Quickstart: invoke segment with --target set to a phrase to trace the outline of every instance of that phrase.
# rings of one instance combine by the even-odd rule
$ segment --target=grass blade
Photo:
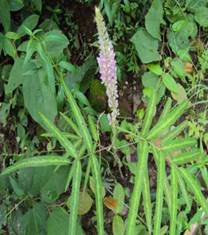
[[[171,205],[170,222],[170,235],[175,235],[176,233],[177,218],[178,200],[178,188],[177,179],[176,168],[173,163],[171,166]]]
[[[60,143],[65,149],[69,154],[75,158],[77,157],[77,155],[76,150],[73,145],[62,133],[57,127],[42,114],[40,114],[40,116],[43,122],[46,127],[46,129],[50,131],[53,135]]]
[[[72,235],[76,234],[77,222],[78,211],[79,203],[80,186],[81,180],[81,164],[79,160],[75,160],[74,165],[75,163],[74,169],[74,173],[72,185],[72,191],[70,201],[70,213],[69,220],[68,235]]]
[[[136,172],[135,182],[133,190],[130,201],[129,214],[128,213],[127,224],[126,235],[134,235],[135,233],[136,219],[138,211],[141,194],[143,188],[143,184],[144,180],[143,176],[147,170],[148,149],[148,144],[145,142],[140,141],[137,147],[137,155],[139,160],[137,165],[138,167],[137,174]]]
[[[153,234],[156,235],[160,235],[161,222],[162,218],[163,200],[164,183],[165,173],[165,161],[163,157],[159,154],[158,165],[157,182],[156,200],[156,205],[154,219],[154,230]]]
[[[194,193],[196,201],[200,204],[205,213],[207,213],[208,215],[208,204],[206,200],[201,191],[201,187],[200,187],[198,182],[186,169],[180,168],[180,173],[182,176],[187,185],[188,188]]]
[[[11,166],[8,167],[2,171],[1,176],[7,175],[12,173],[18,170],[30,167],[41,167],[53,165],[58,166],[63,165],[67,165],[71,163],[70,160],[67,159],[62,157],[63,156],[36,156],[38,157],[33,157],[21,160],[17,162]]]

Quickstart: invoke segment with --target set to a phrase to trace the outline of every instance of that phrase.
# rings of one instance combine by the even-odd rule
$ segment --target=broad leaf
[[[131,39],[131,41],[134,45],[137,51],[139,57],[143,63],[150,63],[154,61],[158,61],[160,60],[160,56],[157,50],[158,50],[158,40],[153,38],[144,28],[139,28],[136,33],[135,33]]]
[[[39,68],[41,69],[32,70],[29,77],[23,81],[23,90],[24,102],[26,107],[33,118],[33,119],[41,124],[43,122],[41,121],[39,113],[40,113],[44,114],[49,120],[54,121],[55,118],[57,114],[57,105],[55,95],[51,88],[50,82],[47,75],[45,70],[43,68]]]
[[[123,220],[119,215],[115,215],[113,218],[113,225],[112,223],[113,229],[113,235],[123,235],[125,230],[125,225]]]
[[[162,80],[164,84],[167,88],[169,90],[175,93],[178,93],[178,88],[177,84],[174,79],[170,74],[166,73],[164,73],[162,77]]]
[[[56,30],[54,30],[49,32],[45,34],[44,35],[44,42],[47,49],[47,52],[50,56],[55,57],[59,56],[68,45],[69,44],[68,40],[64,34],[61,33],[63,32]]]
[[[162,0],[153,0],[152,4],[146,16],[145,17],[145,26],[149,34],[153,37],[157,39],[160,39],[160,24],[162,23],[163,17],[163,11]]]
[[[37,25],[39,20],[39,16],[35,14],[28,16],[23,22],[18,29],[17,32],[19,34],[22,36],[24,36],[26,33],[27,32],[26,29],[27,28],[32,31]]]
[[[0,3],[0,20],[4,28],[5,33],[6,32],[9,31],[10,27],[10,8],[9,1],[7,0],[1,0]]]
[[[195,12],[195,19],[200,26],[204,27],[208,27],[208,8],[206,7],[200,7],[196,9]]]
[[[34,205],[33,208],[28,211],[23,217],[23,223],[24,224],[20,225],[24,227],[24,235],[35,235],[39,234],[40,235],[44,235],[46,231],[46,227],[47,209],[40,203],[38,203]]]
[[[47,221],[47,235],[55,235],[59,234],[64,235],[68,235],[67,230],[68,232],[68,226],[69,216],[67,212],[63,209],[60,207],[56,207],[58,208],[54,208]]]
[[[33,69],[34,67],[35,66],[31,63],[28,63],[24,64],[24,58],[22,57],[18,57],[15,61],[10,73],[8,83],[5,88],[6,94],[12,93],[13,91],[23,83],[25,78],[29,78],[29,75],[25,74],[28,73],[26,72]]]

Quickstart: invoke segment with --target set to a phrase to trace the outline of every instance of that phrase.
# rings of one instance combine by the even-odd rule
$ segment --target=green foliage
[[[84,229],[89,229],[88,233],[121,235],[170,234],[185,234],[194,224],[201,234],[206,234],[208,230],[206,219],[207,209],[206,189],[208,185],[207,156],[208,143],[207,124],[207,89],[208,52],[206,48],[208,20],[208,4],[206,0],[190,0],[178,1],[174,0],[132,1],[102,0],[98,2],[91,0],[62,1],[30,0],[0,0],[0,52],[1,56],[0,71],[0,149],[1,155],[0,194],[1,198],[0,211],[0,234],[51,235],[59,234],[68,235],[85,235]],[[105,18],[116,55],[120,110],[121,114],[115,127],[109,125],[106,93],[99,79],[97,63],[97,43],[93,43],[97,31],[93,22],[95,3],[99,6]],[[122,115],[123,106],[128,107],[125,119]]]
[[[136,33],[135,33],[131,39],[132,43],[134,44],[137,51],[139,57],[143,63],[149,63],[160,60],[160,56],[157,50],[158,50],[158,41],[150,36],[146,31],[144,28],[139,28]]]

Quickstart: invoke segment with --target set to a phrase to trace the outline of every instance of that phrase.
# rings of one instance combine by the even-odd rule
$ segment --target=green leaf
[[[54,170],[54,166],[48,180],[47,181],[46,179],[44,184],[39,191],[40,194],[41,192],[41,200],[47,203],[51,203],[57,200],[61,194],[65,191],[65,185],[67,181],[68,171],[69,173],[70,168],[67,166],[61,166]],[[34,174],[33,178],[34,177],[35,178],[38,176]],[[45,168],[41,170],[45,170]]]
[[[174,32],[173,30],[169,30],[167,37],[168,37],[168,42],[170,46],[174,53],[178,55],[181,59],[190,61],[191,59],[189,54],[188,54],[190,46],[189,38],[191,37],[192,38],[196,37],[197,33],[197,26],[193,19],[194,18],[190,15],[186,15],[185,21],[184,23],[184,27],[182,27],[180,31]]]
[[[142,128],[141,134],[144,136],[147,134],[151,126],[152,122],[153,119],[155,114],[156,108],[156,89],[151,89],[151,95],[149,99],[148,108],[147,106],[146,114],[144,120],[144,122]]]
[[[154,217],[154,230],[153,234],[156,235],[160,235],[161,224],[162,218],[163,200],[164,188],[165,170],[165,161],[163,157],[158,153],[157,161],[158,165],[157,180],[156,200],[156,205]]]
[[[159,118],[158,122],[165,119],[171,108],[172,104],[172,100],[169,98],[168,98],[165,104],[161,114]]]
[[[113,232],[113,235],[123,235],[125,230],[125,225],[123,220],[119,215],[115,215],[113,218],[113,222],[112,224],[113,230],[112,228]]]
[[[198,24],[203,27],[208,27],[208,8],[206,7],[198,7],[200,8],[196,8],[194,17]]]
[[[159,54],[157,50],[158,50],[158,41],[149,35],[147,31],[143,28],[139,28],[136,33],[135,33],[131,39],[131,41],[134,45],[138,54],[139,57],[143,63],[150,63],[154,61],[158,61],[161,59]]]
[[[147,66],[149,70],[153,73],[157,75],[162,75],[163,71],[160,65],[161,64],[148,64]]]
[[[54,121],[55,118],[57,114],[57,105],[56,98],[48,77],[44,68],[39,68],[41,69],[35,69],[31,70],[27,77],[28,78],[24,80],[23,85],[23,90],[24,102],[25,106],[28,110],[34,120],[39,123],[42,124],[41,119],[39,113],[41,113],[45,115],[49,120]]]
[[[160,39],[160,24],[162,23],[163,19],[163,11],[162,0],[153,0],[152,3],[152,4],[146,16],[145,17],[145,26],[149,34],[153,37],[157,39]]]
[[[114,212],[117,214],[118,213],[122,213],[123,207],[124,209],[124,204],[125,194],[124,190],[121,184],[117,183],[116,183],[113,193],[113,198],[117,201],[117,205],[115,209],[114,208]]]
[[[41,12],[42,8],[42,0],[32,0],[32,2],[31,0],[32,4],[35,8],[36,9],[40,12]]]
[[[45,234],[46,226],[47,210],[44,205],[40,203],[36,203],[33,207],[33,208],[28,211],[27,212],[23,217],[23,222],[22,226],[24,227],[24,235],[30,235]]]
[[[186,100],[188,100],[187,95],[187,94],[184,88],[181,84],[177,83],[178,89],[177,95],[176,93],[171,93],[172,96],[179,104]]]
[[[186,75],[184,68],[184,65],[181,59],[177,58],[174,58],[171,62],[172,72],[174,77],[178,77],[182,79],[184,79]]]
[[[104,235],[104,229],[103,208],[102,187],[101,172],[100,167],[96,156],[94,153],[94,148],[92,138],[88,129],[87,125],[77,104],[71,92],[67,87],[63,79],[63,77],[61,77],[61,81],[69,104],[72,112],[77,123],[81,131],[82,136],[86,145],[86,147],[90,156],[91,165],[92,169],[92,173],[95,180],[95,189],[96,209],[97,225],[97,229],[98,235]]]
[[[198,1],[194,0],[186,0],[186,8],[192,12],[194,12],[197,8],[206,6],[207,2],[207,0],[196,0]]]
[[[47,49],[48,54],[53,57],[55,57],[59,56],[68,45],[69,43],[67,38],[61,31],[55,30],[53,30],[45,34],[44,35],[44,42]]]
[[[1,0],[0,3],[0,20],[4,28],[5,33],[6,32],[9,31],[10,27],[10,8],[9,1],[7,0]]]
[[[180,139],[180,138],[178,139],[169,141],[169,143],[167,143],[161,146],[160,149],[163,151],[173,151],[181,149],[190,147],[194,147],[195,145],[195,148],[197,144],[197,140],[193,138],[188,138]]]
[[[188,122],[186,121],[184,121],[178,125],[173,129],[166,134],[161,143],[163,146],[170,141],[176,137],[188,126]]]
[[[158,76],[152,72],[145,72],[142,77],[142,83],[145,88],[150,88],[154,89],[158,86],[159,82],[160,84],[158,88],[157,95],[157,105],[163,96],[165,92],[165,87],[163,83],[160,83],[160,79],[159,76]]]
[[[59,234],[64,235],[68,235],[68,221],[69,216],[68,214],[63,208],[59,207],[55,207],[52,211],[52,212],[49,217],[47,221],[47,235],[55,235]]]
[[[101,172],[100,168],[96,155],[92,155],[90,159],[91,163],[92,171],[93,176],[95,180],[95,190],[96,208],[97,228],[98,235],[104,235],[104,226],[103,209],[103,198],[102,194],[103,190],[103,186],[101,178]]]
[[[72,191],[70,201],[70,215],[69,220],[68,235],[72,235],[76,234],[77,225],[77,221],[79,202],[80,191],[81,177],[81,172],[82,174],[81,168],[81,164],[79,160],[78,160],[74,163],[75,165],[74,174],[73,178],[72,187]]]
[[[58,166],[63,165],[67,165],[71,162],[68,159],[64,158],[61,156],[40,156],[36,157],[33,157],[24,159],[19,161],[3,170],[0,176],[2,176],[10,174],[16,171],[24,168],[33,167],[39,167],[55,165]]]
[[[200,186],[198,181],[196,180],[195,176],[193,176],[189,173],[187,169],[180,168],[180,172],[179,172],[182,176],[187,185],[187,186],[194,195],[195,197],[195,199],[200,205],[204,211],[204,212],[208,213],[207,201],[201,191],[201,186]]]
[[[9,114],[10,110],[10,108],[11,104],[9,103],[1,103],[0,110],[0,123],[3,123],[1,124],[6,125],[7,121],[7,118]]]
[[[15,60],[17,56],[17,53],[15,45],[11,42],[8,38],[4,37],[3,44],[3,50],[5,55],[9,55],[10,56]]]
[[[169,90],[173,92],[178,93],[178,88],[177,84],[174,79],[170,74],[166,73],[165,72],[162,76],[162,80],[164,84],[167,88]]]
[[[158,135],[162,133],[162,131],[163,131],[168,128],[175,123],[178,118],[183,114],[188,107],[188,101],[184,101],[180,104],[170,112],[167,115],[164,121],[162,118],[150,131],[148,134],[147,139],[154,139]]]
[[[152,211],[151,194],[150,189],[149,176],[147,171],[146,170],[144,177],[143,175],[144,179],[144,182],[143,197],[144,211],[146,219],[146,221],[149,233],[151,234],[152,232]]]
[[[24,58],[22,57],[18,57],[15,61],[10,72],[9,76],[8,83],[5,87],[5,90],[6,94],[12,93],[14,90],[22,84],[25,78],[28,78],[29,80],[29,76],[24,74],[29,70],[32,70],[34,67],[32,63],[28,63],[24,64]]]
[[[79,157],[78,156],[76,150],[76,149],[73,144],[72,144],[70,140],[68,140],[56,126],[42,114],[39,114],[44,125],[46,129],[50,131],[53,135],[60,143],[65,149],[69,154],[75,158]]]
[[[20,185],[18,185],[18,184],[15,179],[14,180],[11,176],[9,177],[10,183],[13,189],[15,194],[19,197],[25,196],[23,195],[25,194],[23,189],[22,189]]]
[[[170,223],[170,235],[175,235],[176,233],[177,218],[178,200],[178,186],[176,168],[172,163],[171,168],[171,206]]]
[[[199,149],[193,149],[192,151],[184,153],[182,153],[178,155],[171,158],[171,162],[173,162],[178,165],[180,165],[188,163],[195,161],[200,161],[203,156],[203,155]]]
[[[137,155],[139,159],[138,163],[137,164],[137,168],[134,186],[132,194],[130,200],[129,212],[128,214],[126,231],[126,235],[133,235],[135,234],[136,220],[138,214],[138,210],[140,201],[141,193],[143,189],[143,183],[144,183],[143,179],[143,175],[146,174],[147,169],[148,151],[148,144],[145,142],[140,141],[137,147]]]
[[[2,176],[10,174],[16,171],[24,168],[33,167],[41,167],[53,165],[67,165],[71,162],[68,159],[64,158],[61,156],[36,156],[38,157],[33,157],[21,160],[3,170],[0,176]]]
[[[5,35],[6,38],[13,40],[18,40],[21,36],[18,34],[14,32],[7,32]]]
[[[10,10],[13,11],[18,11],[24,7],[24,5],[23,0],[9,0],[10,6]]]
[[[35,14],[28,16],[22,23],[17,30],[17,33],[21,35],[22,36],[23,36],[27,34],[26,28],[27,28],[32,31],[37,25],[39,20],[39,16]]]
[[[39,196],[41,193],[42,188],[47,184],[53,174],[54,170],[56,166],[51,165],[53,166],[35,167],[24,168],[20,170],[19,169],[17,181],[18,179],[18,184],[24,191],[27,196],[29,194],[35,196]],[[61,168],[63,171],[62,167]]]
[[[92,206],[93,202],[92,198],[91,197],[86,191],[82,191],[81,193],[80,191],[79,198],[79,204],[78,213],[79,215],[83,215],[87,213],[88,213]]]

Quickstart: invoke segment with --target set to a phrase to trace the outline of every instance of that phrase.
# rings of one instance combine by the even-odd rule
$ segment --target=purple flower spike
[[[99,55],[97,59],[99,66],[102,83],[105,85],[108,98],[108,104],[111,110],[111,114],[109,114],[109,118],[111,125],[115,125],[117,116],[119,115],[118,102],[118,93],[117,84],[116,71],[116,67],[115,54],[113,48],[112,43],[109,38],[108,32],[107,32],[103,17],[99,9],[95,7],[95,17],[97,28],[99,40],[99,47],[100,51]]]

